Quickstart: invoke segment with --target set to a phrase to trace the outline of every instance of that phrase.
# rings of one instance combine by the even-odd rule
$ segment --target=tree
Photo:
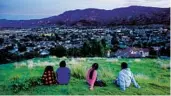
[[[25,52],[27,50],[25,45],[20,45],[19,43],[18,50],[21,52]]]
[[[4,39],[2,38],[0,38],[0,43],[1,45],[4,41]]]
[[[91,56],[91,46],[87,40],[86,43],[85,41],[81,49],[82,56],[86,57],[87,56]]]
[[[150,47],[149,50],[149,54],[153,56],[157,56],[157,52],[153,49],[155,48]]]
[[[68,56],[72,56],[76,57],[81,56],[81,52],[79,48],[70,48],[67,50],[67,54]]]
[[[119,49],[119,41],[117,40],[117,36],[115,35],[113,35],[111,42],[113,46],[113,48],[111,49],[114,53],[115,52]]]
[[[24,54],[24,58],[29,59],[31,59],[39,56],[39,53],[35,51],[31,52],[27,52]]]
[[[50,51],[50,55],[54,55],[58,57],[62,57],[67,55],[67,51],[65,47],[58,45],[60,46],[54,47],[56,48],[51,48]]]
[[[106,41],[107,40],[103,39],[102,38],[101,43],[103,46],[104,47],[106,47],[107,46]]]
[[[105,42],[102,41],[93,40],[89,40],[91,41],[88,41],[84,43],[82,49],[81,47],[81,52],[83,56],[100,56],[100,57],[105,55],[105,46],[104,48],[105,44],[104,46]],[[103,42],[103,44],[101,43]]]

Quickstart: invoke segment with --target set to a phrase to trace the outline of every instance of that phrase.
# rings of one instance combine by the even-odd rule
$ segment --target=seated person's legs
[[[94,86],[96,86],[105,87],[106,85],[106,83],[101,80],[97,80],[99,81],[95,81]]]
[[[120,86],[117,84],[117,80],[113,80],[113,84],[117,86],[118,87]]]

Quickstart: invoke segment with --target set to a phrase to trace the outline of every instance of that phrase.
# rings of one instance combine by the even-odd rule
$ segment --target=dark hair
[[[45,70],[43,71],[45,72],[49,71],[53,71],[53,67],[51,66],[46,66]]]
[[[126,62],[122,62],[121,65],[121,69],[125,69],[128,68],[128,64]]]
[[[89,77],[91,80],[94,72],[95,69],[96,71],[98,68],[98,63],[94,63],[92,66],[92,69],[90,73]]]
[[[61,61],[60,63],[60,67],[66,67],[66,62],[65,61]]]

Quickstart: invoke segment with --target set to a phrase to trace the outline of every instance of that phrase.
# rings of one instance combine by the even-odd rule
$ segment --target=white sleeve
[[[136,81],[132,73],[131,81],[134,85],[136,88],[140,88],[140,87]]]

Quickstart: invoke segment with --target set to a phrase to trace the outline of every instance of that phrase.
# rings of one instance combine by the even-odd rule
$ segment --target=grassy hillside
[[[6,94],[10,95],[14,94],[19,95],[29,95],[33,94],[35,95],[37,94],[42,95],[46,94],[47,95],[55,95],[59,94],[62,95],[66,95],[70,94],[73,95],[77,94],[79,95],[84,94],[93,95],[121,95],[119,94],[126,95],[134,95],[134,94],[138,95],[142,94],[143,95],[155,95],[153,94],[162,95],[169,95],[170,93],[170,73],[169,60],[149,59],[122,59],[94,58],[74,58],[76,59],[68,58],[64,58],[48,57],[46,58],[37,58],[20,62],[12,63],[13,64],[0,65],[0,93],[1,95]],[[60,66],[58,65],[61,60],[66,60],[67,64],[67,66],[71,68],[71,72],[72,76],[69,85],[60,85],[46,86],[40,84],[39,79],[41,77],[43,72],[46,65],[53,65],[55,70]],[[136,89],[132,84],[125,92],[122,92],[119,88],[112,84],[112,82],[116,77],[120,70],[120,64],[124,61],[130,64],[129,65],[129,66],[134,74],[137,81],[141,87],[140,89]],[[90,67],[94,62],[99,63],[98,76],[98,78],[104,80],[107,84],[109,86],[101,88],[103,87],[97,87],[92,91],[90,91],[87,84],[86,83],[85,78],[85,74]]]

